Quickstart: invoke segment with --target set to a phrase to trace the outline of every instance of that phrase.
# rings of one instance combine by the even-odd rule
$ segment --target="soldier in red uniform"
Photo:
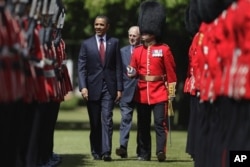
[[[234,83],[238,81],[237,79],[232,80],[235,71],[238,71],[234,67],[235,63],[232,63],[238,58],[233,56],[235,54],[234,50],[237,49],[234,27],[233,20],[239,20],[239,15],[234,15],[236,7],[234,4],[234,0],[228,0],[221,2],[214,0],[197,0],[200,11],[199,14],[203,22],[199,31],[203,33],[204,35],[202,42],[203,60],[203,65],[200,88],[201,94],[200,98],[202,103],[201,104],[202,110],[199,110],[203,113],[204,117],[198,119],[203,120],[200,128],[201,132],[199,140],[199,147],[195,159],[195,166],[212,167],[225,167],[229,165],[229,150],[244,150],[240,148],[236,141],[242,141],[240,143],[247,149],[247,142],[243,142],[245,137],[243,134],[247,134],[246,128],[239,128],[244,122],[244,127],[248,127],[246,122],[248,115],[242,112],[244,103],[239,107],[232,97],[233,87]],[[244,115],[244,119],[240,119],[240,114]]]
[[[143,44],[135,48],[134,52],[133,52],[130,64],[128,67],[128,77],[138,77],[137,89],[135,93],[135,101],[137,102],[138,122],[138,131],[139,151],[138,160],[142,160],[149,161],[151,158],[151,138],[150,134],[151,116],[151,111],[153,111],[154,117],[154,123],[156,134],[156,154],[159,162],[165,161],[166,157],[166,146],[168,129],[167,128],[167,118],[168,100],[172,100],[175,95],[175,87],[177,79],[175,69],[175,62],[169,46],[167,44],[161,43],[161,39],[165,18],[165,10],[162,5],[154,1],[144,1],[140,7],[139,19],[138,21],[141,34],[142,34],[141,38]]]
[[[189,96],[190,103],[189,108],[190,106],[189,116],[188,131],[186,148],[186,152],[195,160],[196,155],[196,151],[199,146],[199,138],[201,137],[199,134],[201,126],[199,126],[200,121],[199,120],[202,116],[200,110],[199,94],[200,88],[199,84],[201,73],[200,67],[201,65],[200,60],[203,55],[201,54],[202,50],[201,43],[203,37],[203,33],[199,32],[199,28],[201,23],[201,20],[198,14],[197,7],[197,0],[191,0],[186,10],[185,17],[185,27],[188,32],[192,36],[192,40],[191,44],[189,48],[189,61],[187,75],[184,86],[184,93],[188,94]]]
[[[54,150],[54,132],[60,107],[60,103],[64,100],[64,96],[70,91],[72,91],[72,86],[69,77],[66,65],[62,63],[66,58],[65,48],[65,44],[60,33],[60,31],[63,27],[64,20],[65,16],[65,8],[61,1],[59,0],[53,3],[52,0],[50,6],[57,5],[59,10],[57,14],[55,11],[56,16],[54,22],[56,23],[50,27],[43,27],[46,31],[51,29],[52,30],[48,41],[44,40],[43,47],[46,43],[47,49],[45,47],[43,48],[45,53],[45,59],[48,61],[53,61],[54,63],[50,64],[46,64],[43,69],[45,77],[47,82],[46,87],[49,93],[49,97],[48,101],[41,102],[39,105],[40,118],[39,133],[40,131],[38,145],[38,166],[55,166],[61,161],[61,157],[53,152]]]

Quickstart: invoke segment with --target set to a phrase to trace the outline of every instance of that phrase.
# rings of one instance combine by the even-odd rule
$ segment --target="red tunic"
[[[197,91],[201,90],[200,89],[200,82],[202,67],[201,67],[203,59],[202,47],[201,47],[203,36],[204,35],[200,32],[197,32],[192,41],[191,45],[189,49],[189,67],[187,77],[184,86],[184,92],[192,95],[196,95]]]
[[[200,85],[200,97],[201,101],[208,101],[211,96],[214,93],[210,92],[212,91],[212,83],[210,70],[208,64],[208,59],[212,49],[211,36],[211,31],[213,23],[208,24],[202,23],[200,27],[199,32],[202,33],[203,37],[200,46],[202,49],[202,56],[200,57],[199,66],[199,67],[201,71],[201,76],[199,81]]]
[[[217,27],[214,35],[217,41],[219,41],[216,46],[220,62],[220,71],[216,72],[217,79],[215,81],[215,93],[219,95],[231,97],[232,95],[232,75],[231,77],[232,71],[232,63],[234,51],[236,47],[235,35],[234,33],[232,21],[235,19],[235,7],[234,3],[220,15],[218,19],[219,23]]]
[[[169,46],[165,44],[157,44],[147,47],[141,45],[135,48],[131,59],[130,66],[136,69],[137,75],[146,75],[157,76],[166,75],[166,80],[168,84],[176,84],[177,80],[175,69],[175,62]],[[139,79],[138,82],[138,86],[137,90],[135,94],[135,101],[140,103],[149,104],[149,105],[167,101],[168,99],[168,91],[165,85],[165,80],[155,81],[147,81]]]
[[[233,21],[234,31],[236,35],[235,39],[238,47],[237,49],[239,54],[238,55],[234,55],[234,58],[232,64],[232,68],[234,69],[234,73],[232,81],[233,81],[232,88],[232,92],[233,98],[238,99],[250,99],[250,61],[249,63],[250,57],[250,30],[249,32],[250,26],[250,11],[249,13],[250,1],[248,0],[239,0],[237,9],[235,13],[235,18]]]

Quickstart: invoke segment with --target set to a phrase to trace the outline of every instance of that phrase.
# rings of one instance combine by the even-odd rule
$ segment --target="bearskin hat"
[[[223,0],[223,6],[225,9],[229,7],[232,3],[238,1],[236,0]]]
[[[197,3],[197,0],[190,0],[190,2],[187,8],[186,7],[185,20],[184,18],[185,23],[185,27],[188,32],[193,36],[198,32],[201,22],[201,19],[199,15]]]
[[[156,36],[156,39],[161,39],[164,30],[166,19],[166,9],[158,2],[154,0],[149,0],[141,3],[139,10],[138,23],[139,29],[140,27],[140,32],[141,34],[146,33],[152,34]]]
[[[198,4],[198,7],[201,18],[204,22],[209,23],[211,22],[219,16],[223,10],[227,8],[232,2],[237,1],[235,0],[197,0]]]
[[[221,1],[215,0],[197,0],[198,4],[198,7],[201,18],[204,22],[208,23],[212,22],[215,18],[217,18],[222,11],[223,10],[223,6]]]

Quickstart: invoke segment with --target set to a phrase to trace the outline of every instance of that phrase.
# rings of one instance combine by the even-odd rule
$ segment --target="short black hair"
[[[110,19],[105,15],[98,15],[98,17],[97,15],[95,19],[100,18],[105,19],[108,25],[109,23],[110,25]]]

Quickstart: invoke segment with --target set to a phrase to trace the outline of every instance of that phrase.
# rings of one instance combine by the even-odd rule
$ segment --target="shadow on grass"
[[[55,129],[58,130],[83,130],[91,128],[89,127],[89,123],[88,122],[78,121],[58,121],[57,120]]]
[[[62,162],[57,166],[60,167],[76,167],[89,166],[93,166],[93,164],[91,162],[84,160],[89,158],[89,156],[82,154],[60,154],[61,158],[62,156]]]
[[[85,166],[89,167],[94,166],[96,165],[96,161],[90,161],[86,159],[89,159],[89,155],[79,154],[62,154],[60,155],[62,158],[62,162],[57,166],[60,167],[80,167]],[[181,159],[170,160],[172,159],[161,162],[161,164],[166,163],[185,163],[194,162],[190,159],[191,160],[186,159],[180,160]],[[114,159],[111,161],[116,162],[129,161],[140,162],[137,159],[137,157],[130,157],[128,158],[124,159],[122,158]],[[146,162],[158,162],[158,160],[156,159],[154,159],[150,161],[143,161]]]
[[[164,162],[172,163],[181,162],[185,163],[183,162],[193,162],[193,160],[191,159],[182,160],[178,159],[179,160],[175,159],[177,160],[167,160]]]
[[[186,163],[193,162],[193,160],[191,159],[168,159],[162,162],[160,163]],[[131,157],[127,158],[124,159],[124,158],[113,159],[113,161],[132,161],[139,162],[138,158],[136,157]],[[147,162],[157,162],[158,162],[157,158],[153,158],[153,156],[150,161]],[[142,161],[140,161],[140,162],[144,162]],[[148,161],[144,161],[145,162],[146,162]]]
[[[90,129],[90,126],[88,122],[78,121],[57,121],[56,126],[56,130],[86,130]],[[119,123],[114,123],[113,126],[114,129],[119,129],[120,125]],[[136,126],[137,125],[133,124],[131,130],[136,130]]]
[[[55,129],[58,130],[86,130],[90,129],[90,127],[89,122],[79,121],[67,121],[57,120]],[[171,121],[171,128],[174,130],[184,130],[186,129],[178,128],[178,127],[173,125],[173,121]],[[120,127],[120,123],[116,122],[113,123],[113,128],[115,129],[119,129]],[[137,127],[136,123],[132,123],[131,131],[132,130],[137,130]],[[154,130],[154,126],[152,124],[151,129],[152,130]],[[168,125],[169,127],[169,124]]]

